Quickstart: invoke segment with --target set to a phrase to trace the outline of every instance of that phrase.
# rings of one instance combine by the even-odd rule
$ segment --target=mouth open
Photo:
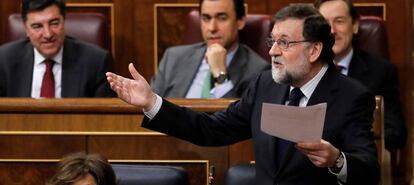
[[[272,61],[272,65],[275,67],[280,67],[284,65],[280,62],[278,61],[273,60],[275,61]]]

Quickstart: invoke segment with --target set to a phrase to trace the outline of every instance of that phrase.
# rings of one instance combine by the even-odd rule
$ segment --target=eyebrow
[[[58,20],[60,20],[60,17],[54,17],[48,20],[45,20],[45,22],[50,22]],[[34,22],[31,24],[42,24],[42,21],[36,21],[38,22]]]
[[[229,15],[225,12],[220,12],[218,13],[217,13],[213,15],[211,15],[207,13],[202,13],[201,16],[206,17],[216,17],[223,16],[227,16]]]
[[[282,35],[278,38],[277,39],[285,38],[289,38],[289,36],[285,34]],[[272,32],[270,36],[270,37],[274,39],[273,34]]]

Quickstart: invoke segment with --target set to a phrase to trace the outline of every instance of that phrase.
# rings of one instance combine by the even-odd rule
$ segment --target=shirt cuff
[[[344,163],[342,168],[339,173],[334,173],[329,167],[328,170],[329,172],[337,176],[338,182],[340,184],[344,184],[346,183],[347,175],[347,163],[346,156],[342,151],[341,154],[342,155],[344,159]]]
[[[150,119],[153,119],[159,111],[161,107],[163,101],[161,97],[159,95],[155,94],[156,96],[156,101],[154,105],[152,106],[151,110],[147,111],[144,111],[144,109],[143,109],[144,115]]]
[[[210,90],[210,94],[212,98],[220,98],[222,97],[230,91],[234,86],[231,80],[228,80],[222,84],[219,85],[215,87]]]

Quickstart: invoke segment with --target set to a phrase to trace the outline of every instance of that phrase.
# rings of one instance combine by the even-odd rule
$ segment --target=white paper
[[[275,104],[263,103],[262,109],[261,124],[261,130],[267,134],[291,141],[295,143],[301,141],[306,142],[319,141],[322,137],[322,133],[324,125],[327,104],[323,103],[311,106],[305,107],[290,106]]]

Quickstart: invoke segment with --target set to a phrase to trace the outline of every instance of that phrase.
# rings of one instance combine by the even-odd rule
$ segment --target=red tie
[[[46,69],[43,78],[42,82],[41,89],[40,97],[50,98],[54,98],[55,96],[55,84],[54,77],[52,69],[53,69],[54,61],[50,60],[51,59],[47,59],[43,62],[46,64]]]

